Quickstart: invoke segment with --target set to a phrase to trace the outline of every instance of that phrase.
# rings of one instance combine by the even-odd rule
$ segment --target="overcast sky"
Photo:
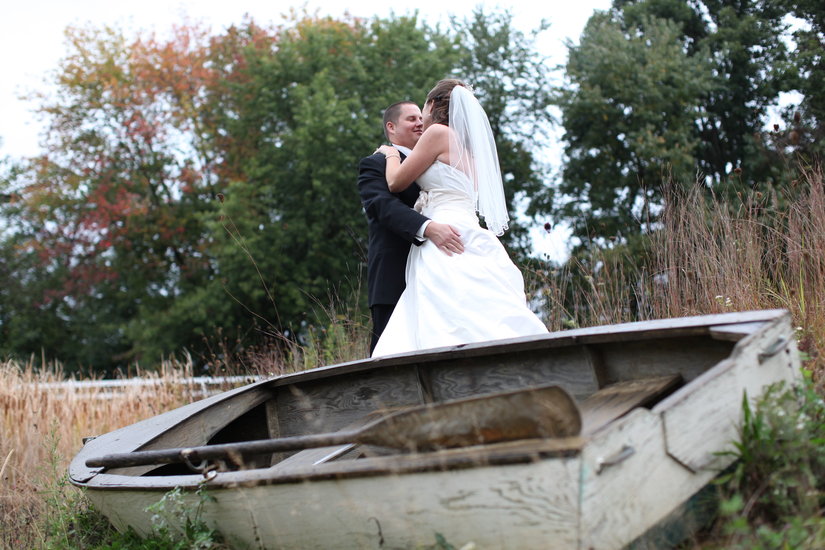
[[[467,16],[479,4],[489,10],[501,7],[502,3],[494,1],[464,0],[438,1],[428,0],[404,4],[361,0],[317,1],[304,4],[261,0],[139,0],[132,2],[105,0],[25,0],[6,4],[0,22],[0,148],[0,155],[18,156],[36,154],[39,125],[31,118],[31,104],[16,98],[27,90],[47,90],[43,81],[64,54],[64,29],[70,25],[94,25],[117,24],[128,30],[149,29],[163,32],[186,17],[209,24],[216,33],[234,23],[239,23],[246,13],[261,23],[280,22],[281,15],[293,7],[305,6],[322,14],[339,15],[346,10],[357,16],[387,16],[392,12],[403,15],[418,9],[419,17],[430,23],[445,21],[448,15]],[[610,4],[610,0],[583,0],[554,8],[557,2],[534,3],[529,8],[526,2],[511,8],[515,25],[523,30],[533,29],[543,17],[552,24],[539,44],[541,51],[561,64],[565,58],[564,40],[568,38],[577,41],[584,24],[595,9],[606,9]]]
[[[550,2],[510,5],[493,0],[425,0],[406,4],[360,0],[316,1],[301,3],[257,0],[139,0],[130,2],[107,0],[25,0],[6,3],[0,23],[0,156],[29,156],[37,153],[40,126],[31,113],[31,103],[17,98],[30,90],[47,91],[44,80],[64,54],[64,29],[70,25],[116,25],[127,30],[156,30],[162,34],[173,25],[187,18],[207,24],[216,32],[241,21],[246,13],[261,23],[277,23],[290,8],[306,8],[324,15],[338,16],[346,12],[363,17],[410,14],[417,9],[420,18],[432,24],[446,20],[450,14],[463,17],[471,14],[474,8],[480,5],[487,11],[504,6],[513,13],[515,26],[525,31],[535,28],[541,19],[549,20],[551,26],[538,44],[538,49],[554,63],[563,63],[566,58],[565,39],[577,42],[584,25],[595,9],[604,10],[610,6],[610,0],[582,0],[570,3]],[[548,142],[548,149],[552,157],[559,148]],[[552,236],[537,235],[538,241],[548,241]],[[559,245],[557,241],[551,248],[558,251]],[[564,237],[556,235],[551,240],[556,241]]]

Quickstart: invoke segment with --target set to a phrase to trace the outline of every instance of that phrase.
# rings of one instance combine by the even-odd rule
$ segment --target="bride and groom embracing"
[[[460,80],[449,79],[438,82],[428,95],[422,112],[414,102],[400,102],[389,107],[384,114],[384,133],[393,146],[383,145],[359,163],[358,188],[369,225],[368,266],[369,304],[373,321],[371,352],[374,357],[447,346],[547,333],[545,325],[527,306],[522,276],[497,238],[506,230],[509,221],[495,143],[487,116],[470,89]],[[488,229],[480,227],[477,215],[482,216]]]

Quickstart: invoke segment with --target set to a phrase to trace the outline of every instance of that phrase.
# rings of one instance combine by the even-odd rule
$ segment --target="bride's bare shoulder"
[[[423,132],[420,143],[426,143],[438,150],[446,149],[450,134],[452,131],[448,126],[441,124],[432,124]]]
[[[434,136],[447,135],[452,131],[447,125],[438,123],[431,125],[426,129],[424,133],[429,133]]]

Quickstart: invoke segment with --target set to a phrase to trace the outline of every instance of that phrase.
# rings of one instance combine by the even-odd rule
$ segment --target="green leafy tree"
[[[239,348],[272,336],[291,339],[310,332],[319,309],[331,299],[365,296],[360,284],[368,233],[356,187],[357,163],[384,141],[381,125],[382,110],[398,99],[422,100],[437,80],[456,73],[476,84],[492,115],[512,198],[538,187],[528,136],[516,133],[523,124],[541,124],[546,100],[542,77],[527,41],[509,26],[509,17],[477,16],[448,33],[430,28],[413,17],[365,20],[352,17],[337,19],[298,14],[268,28],[249,20],[213,36],[196,25],[178,25],[166,38],[144,33],[131,38],[116,29],[69,29],[67,55],[55,73],[58,94],[40,97],[41,112],[49,123],[43,153],[6,172],[0,194],[14,198],[0,205],[6,224],[0,238],[4,274],[15,283],[0,293],[0,329],[4,334],[3,353],[43,353],[74,366],[115,369],[137,361],[150,368],[163,356],[184,349],[207,356],[211,340],[222,335]],[[517,77],[528,68],[538,77]]]
[[[507,200],[510,205],[511,219],[510,228],[504,238],[509,247],[524,259],[532,249],[528,226],[516,216],[516,209],[526,207],[527,225],[542,205],[552,200],[552,190],[545,177],[546,168],[538,158],[539,147],[548,139],[548,131],[552,122],[550,107],[554,103],[556,88],[551,81],[551,68],[545,58],[536,53],[535,39],[549,27],[544,21],[528,34],[514,28],[510,12],[486,14],[479,8],[471,16],[464,19],[452,18],[452,27],[461,47],[461,55],[455,75],[471,83],[489,118],[496,141]]]
[[[365,21],[356,19],[304,18],[278,31],[275,51],[247,49],[237,78],[245,83],[232,102],[233,108],[219,123],[232,143],[246,142],[245,148],[226,150],[226,161],[239,168],[225,191],[223,231],[215,231],[221,275],[231,295],[270,330],[299,332],[302,326],[315,320],[313,310],[330,296],[343,298],[358,287],[366,251],[366,225],[355,183],[359,158],[371,154],[384,140],[381,125],[382,108],[398,100],[424,98],[430,84],[450,70],[447,39],[420,26],[415,18]]]
[[[783,150],[798,153],[804,162],[809,163],[821,159],[825,140],[825,56],[822,52],[825,48],[825,4],[816,0],[785,0],[779,3],[796,20],[792,32],[793,46],[790,55],[793,76],[790,87],[801,95],[800,105],[788,108],[785,113],[786,128],[776,134],[776,145]]]
[[[685,39],[678,25],[668,20],[651,18],[645,19],[645,33],[627,33],[618,12],[598,13],[590,19],[583,33],[580,46],[571,48],[567,69],[570,85],[562,94],[560,102],[566,142],[563,180],[558,190],[562,198],[559,214],[572,223],[574,234],[585,242],[610,238],[625,240],[645,230],[651,222],[650,208],[661,198],[659,184],[669,170],[676,179],[693,177],[693,154],[698,139],[693,130],[695,121],[702,113],[702,95],[709,89],[708,66],[702,59],[689,56]]]
[[[566,200],[558,211],[574,225],[574,233],[585,242],[594,237],[624,239],[649,229],[661,202],[660,187],[670,180],[687,186],[697,180],[725,193],[787,179],[785,168],[776,164],[774,153],[763,146],[763,127],[768,109],[775,104],[780,93],[789,89],[792,72],[783,38],[785,10],[775,2],[752,0],[743,2],[705,1],[688,3],[678,0],[615,0],[612,10],[592,16],[579,46],[571,47],[568,71],[571,87],[562,100],[567,157],[561,190]]]
[[[147,348],[133,338],[131,325],[145,312],[163,309],[189,288],[201,285],[204,274],[204,251],[200,218],[205,205],[201,198],[212,183],[207,175],[209,159],[199,155],[197,124],[198,91],[210,74],[199,68],[200,47],[196,44],[207,36],[196,28],[179,27],[166,42],[143,36],[131,41],[117,30],[68,29],[69,52],[56,74],[59,93],[42,99],[41,111],[50,123],[43,144],[46,152],[31,160],[10,184],[16,195],[8,247],[16,252],[15,277],[26,283],[34,308],[19,322],[28,326],[56,326],[50,338],[29,337],[17,342],[17,352],[50,352],[73,365],[118,365],[141,357]],[[188,331],[180,328],[168,337],[186,346]]]
[[[644,17],[652,16],[673,21],[682,29],[690,56],[707,58],[712,85],[704,97],[701,116],[696,119],[697,147],[695,153],[698,172],[712,184],[724,182],[736,167],[745,169],[739,178],[751,185],[778,175],[764,176],[770,170],[773,159],[758,147],[768,109],[775,104],[780,93],[788,89],[793,71],[788,62],[788,53],[783,36],[787,26],[785,9],[774,0],[750,0],[744,1],[704,0],[693,4],[675,0],[617,0],[613,5],[621,11],[627,30],[645,33]]]

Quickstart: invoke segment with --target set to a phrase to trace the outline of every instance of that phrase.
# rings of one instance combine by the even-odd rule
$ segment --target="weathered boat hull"
[[[457,547],[472,541],[479,548],[622,548],[639,540],[695,496],[732,458],[721,454],[737,436],[743,393],[755,399],[769,383],[799,381],[800,365],[787,312],[765,311],[620,325],[557,333],[542,337],[351,363],[270,380],[216,396],[90,441],[72,462],[70,477],[120,530],[130,526],[143,533],[151,531],[150,514],[144,510],[175,485],[192,489],[204,482],[214,500],[206,504],[203,517],[238,548],[415,548],[434,544],[436,532]],[[210,479],[178,469],[138,467],[102,471],[84,466],[86,459],[106,453],[224,442],[234,433],[236,438],[248,437],[250,423],[261,422],[267,429],[256,438],[336,430],[358,422],[375,409],[443,400],[541,384],[559,383],[581,402],[586,429],[580,438],[532,440],[416,454],[390,454],[349,459],[358,449],[325,449],[268,458],[249,469],[220,472]],[[594,406],[605,393],[652,377],[681,376],[684,385],[651,396],[646,404],[621,413],[612,397]],[[185,497],[194,504],[199,497],[189,490]],[[343,455],[335,461],[322,459],[337,452]]]

